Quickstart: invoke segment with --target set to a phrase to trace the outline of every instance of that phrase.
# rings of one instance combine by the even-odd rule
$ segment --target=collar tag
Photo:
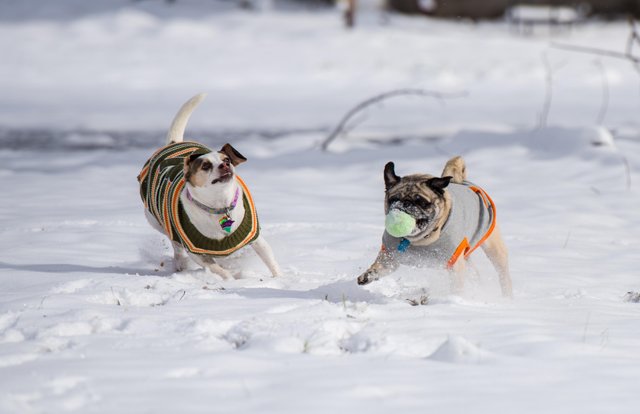
[[[222,229],[228,233],[232,232],[231,231],[231,227],[234,223],[236,221],[231,220],[229,216],[226,213],[221,219],[220,217],[219,223]]]
[[[398,251],[402,253],[403,253],[407,250],[411,243],[408,239],[404,238],[402,238],[397,248]]]

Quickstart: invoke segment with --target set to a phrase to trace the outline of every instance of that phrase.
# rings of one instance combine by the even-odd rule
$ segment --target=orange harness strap
[[[485,206],[491,210],[493,214],[493,219],[489,228],[483,236],[474,246],[470,246],[468,239],[465,237],[456,249],[454,253],[448,261],[447,264],[447,268],[451,269],[463,254],[465,259],[469,257],[473,251],[482,245],[490,236],[495,229],[496,221],[496,210],[494,202],[485,191],[478,187],[470,186],[469,188],[478,194],[485,204]]]

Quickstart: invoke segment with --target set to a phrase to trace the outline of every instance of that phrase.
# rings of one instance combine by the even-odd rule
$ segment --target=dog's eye
[[[203,171],[207,171],[211,169],[212,168],[212,164],[207,162],[208,163],[203,163],[201,167],[201,168]]]
[[[225,159],[224,158],[223,163],[228,166],[229,164],[230,166],[230,159],[226,158],[228,159]]]
[[[419,196],[417,196],[414,198],[414,202],[419,206],[422,208],[426,208],[430,206],[431,204],[430,202]]]

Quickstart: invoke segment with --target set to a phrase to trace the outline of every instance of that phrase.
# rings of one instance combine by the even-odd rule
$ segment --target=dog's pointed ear
[[[227,143],[221,148],[220,152],[226,154],[229,158],[230,159],[233,166],[236,166],[248,160],[232,146],[228,143]]]
[[[444,190],[450,183],[453,178],[454,177],[448,176],[444,177],[435,177],[430,179],[426,181],[427,186],[435,192],[440,195],[444,195]]]
[[[388,162],[385,166],[384,171],[384,175],[385,189],[389,189],[399,183],[402,177],[397,176],[395,172],[395,166],[393,162]]]

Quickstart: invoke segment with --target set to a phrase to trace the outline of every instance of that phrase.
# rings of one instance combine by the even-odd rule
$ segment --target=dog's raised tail
[[[467,179],[466,170],[466,164],[461,156],[456,156],[448,161],[445,166],[441,176],[444,177],[449,176],[453,177],[452,182],[460,184]]]
[[[185,129],[189,119],[192,113],[195,109],[206,96],[206,93],[201,93],[194,96],[185,103],[182,106],[174,118],[167,134],[167,144],[183,142]]]

